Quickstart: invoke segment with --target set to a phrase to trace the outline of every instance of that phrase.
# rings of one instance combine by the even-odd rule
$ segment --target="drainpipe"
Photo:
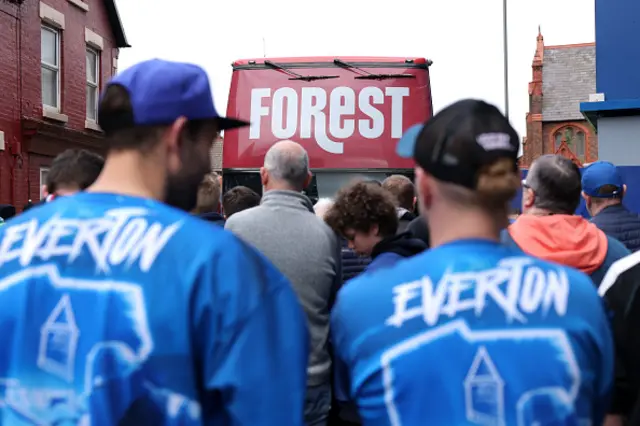
[[[16,133],[13,140],[11,153],[12,157],[12,164],[10,176],[11,180],[10,185],[10,192],[11,204],[15,206],[17,210],[20,207],[17,202],[16,195],[17,170],[19,165],[22,165],[22,157],[21,153],[22,147],[21,141],[23,137],[22,132],[22,126],[23,96],[23,89],[22,85],[23,81],[22,76],[22,52],[23,48],[22,43],[22,6],[19,2],[17,10],[18,17],[17,21],[16,44],[18,47],[18,85],[17,90],[19,109]]]

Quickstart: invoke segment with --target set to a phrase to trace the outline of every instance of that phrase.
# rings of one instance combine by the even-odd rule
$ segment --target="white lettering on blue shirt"
[[[142,208],[119,208],[106,211],[104,216],[96,218],[63,218],[57,215],[41,223],[36,218],[15,225],[7,224],[3,238],[0,243],[0,266],[11,261],[18,260],[21,266],[29,266],[34,259],[48,261],[55,257],[67,257],[67,262],[72,264],[85,249],[89,252],[96,264],[97,271],[108,274],[111,267],[125,264],[128,268],[136,262],[141,271],[148,272],[161,251],[181,226],[182,222],[176,222],[166,226],[158,222],[150,222],[147,209]]]
[[[387,325],[399,327],[405,322],[420,317],[430,326],[436,325],[442,316],[451,318],[464,311],[473,311],[477,317],[482,314],[489,301],[493,301],[505,314],[507,321],[527,322],[526,315],[541,311],[546,316],[552,309],[558,316],[564,316],[567,310],[569,291],[569,282],[566,272],[560,268],[544,270],[538,266],[533,264],[533,260],[525,257],[506,258],[495,268],[480,271],[466,272],[457,272],[447,271],[436,284],[427,275],[418,280],[398,285],[393,288],[394,313],[386,321]]]

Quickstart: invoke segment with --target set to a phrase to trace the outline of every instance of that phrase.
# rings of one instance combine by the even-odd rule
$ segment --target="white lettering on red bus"
[[[381,137],[388,122],[392,138],[400,138],[402,134],[403,114],[403,99],[409,96],[410,91],[408,87],[388,87],[383,90],[377,87],[364,87],[358,94],[350,87],[341,86],[332,89],[329,96],[324,88],[316,87],[303,87],[299,95],[293,88],[283,87],[276,90],[272,94],[270,88],[256,88],[251,91],[250,139],[260,139],[261,133],[262,117],[271,117],[270,129],[276,139],[289,139],[298,133],[300,138],[307,139],[314,137],[319,146],[328,153],[342,154],[344,150],[344,143],[332,139],[348,139],[356,133],[367,139],[375,139]],[[380,105],[391,101],[391,116],[387,121],[376,105]],[[356,119],[352,118],[357,113],[357,109],[369,118]],[[265,103],[264,98],[271,98]]]

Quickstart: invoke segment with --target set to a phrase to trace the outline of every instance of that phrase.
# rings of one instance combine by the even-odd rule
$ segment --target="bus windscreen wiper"
[[[380,80],[400,78],[415,78],[414,74],[377,74],[371,73],[363,69],[352,64],[346,62],[339,59],[334,59],[334,64],[349,69],[356,71],[361,74],[355,77],[355,79],[376,80]]]
[[[298,74],[290,70],[285,67],[268,60],[264,60],[264,64],[292,76],[289,80],[298,80],[310,82],[311,81],[339,78],[339,76],[335,75],[306,76]]]

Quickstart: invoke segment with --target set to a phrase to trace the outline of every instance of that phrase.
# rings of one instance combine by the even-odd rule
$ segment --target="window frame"
[[[42,42],[41,45],[41,86],[42,88],[42,70],[43,68],[56,73],[56,106],[45,104],[43,94],[41,89],[41,99],[43,107],[50,108],[60,113],[61,109],[61,94],[62,90],[61,85],[61,37],[62,33],[60,29],[45,23],[41,23],[41,40],[43,31],[49,31],[55,35],[55,46],[56,50],[55,55],[57,65],[47,63],[43,61]]]
[[[558,135],[560,135],[560,145],[564,142],[576,158],[582,163],[587,162],[591,160],[588,150],[589,142],[589,134],[583,126],[572,123],[570,124],[564,124],[556,127],[550,135],[554,153],[559,149],[559,145],[556,147],[556,140]],[[578,139],[578,134],[582,134],[584,138],[582,141],[584,145],[582,145],[584,154],[582,159],[578,152],[577,146],[580,141]],[[571,145],[566,138],[567,134],[570,130],[572,135],[571,139],[572,143]]]
[[[579,128],[575,128],[574,134],[575,146],[575,151],[574,153],[579,160],[584,163],[587,159],[587,138],[586,134],[583,130]],[[582,135],[582,139],[579,138],[579,135]],[[582,152],[580,154],[580,147]]]
[[[94,107],[95,117],[92,118],[88,116],[87,109],[89,99],[86,95],[86,89],[85,92],[86,101],[85,104],[85,110],[86,120],[96,124],[97,118],[100,88],[100,82],[101,78],[100,71],[101,51],[87,44],[85,51],[85,65],[86,63],[87,55],[92,53],[95,57],[95,69],[96,81],[92,83],[89,79],[88,74],[86,71],[85,85],[85,89],[91,87],[94,91],[95,95],[94,97],[95,103]],[[88,71],[88,69],[84,70]]]
[[[44,194],[43,189],[46,184],[46,182],[50,168],[48,167],[40,167],[39,172],[39,183],[40,181],[39,190],[39,199],[42,200],[44,199]]]

